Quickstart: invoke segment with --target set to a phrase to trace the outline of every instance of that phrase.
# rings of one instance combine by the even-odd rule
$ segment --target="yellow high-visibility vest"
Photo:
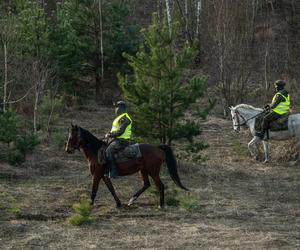
[[[278,95],[282,96],[285,100],[286,101],[281,102],[274,108],[271,110],[278,114],[282,115],[288,113],[290,108],[290,95],[289,95],[286,97],[282,94],[279,92],[277,92],[274,96],[272,100],[272,102],[274,102],[277,96]]]
[[[117,138],[124,139],[130,139],[132,134],[132,121],[128,114],[129,113],[124,113],[120,115],[113,121],[111,132],[118,131],[120,128],[121,127],[119,123],[120,119],[125,116],[130,120],[130,123],[126,128],[123,134],[117,137]]]

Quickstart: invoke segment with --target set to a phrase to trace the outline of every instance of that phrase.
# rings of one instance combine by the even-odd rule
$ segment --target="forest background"
[[[2,156],[4,160],[12,162],[22,162],[27,151],[31,151],[38,142],[38,138],[47,137],[58,144],[63,144],[64,136],[55,126],[58,119],[66,111],[86,105],[95,106],[99,105],[110,106],[115,100],[123,98],[122,93],[126,94],[123,76],[131,77],[137,74],[132,59],[145,44],[145,31],[151,23],[155,11],[158,28],[167,23],[169,31],[176,28],[176,38],[171,41],[174,55],[187,48],[193,49],[191,61],[173,73],[180,75],[179,84],[190,85],[189,80],[199,76],[202,82],[198,87],[200,100],[183,98],[185,103],[197,101],[198,105],[209,104],[210,108],[204,109],[202,116],[215,104],[214,113],[227,116],[229,106],[244,102],[260,106],[268,102],[273,94],[273,82],[277,79],[284,79],[288,84],[288,88],[293,94],[294,104],[297,104],[298,82],[300,73],[298,59],[299,55],[300,1],[281,0],[245,0],[241,1],[227,0],[165,0],[150,1],[134,0],[90,0],[78,1],[74,0],[58,1],[49,0],[37,1],[18,0],[0,2],[0,39],[1,127],[0,139],[8,148],[18,148]],[[199,133],[193,124],[187,122],[179,132],[167,132],[156,137],[162,142],[170,142],[177,138],[176,134],[189,130],[184,136],[190,138]],[[181,109],[179,117],[185,114]],[[208,88],[203,90],[203,83]]]

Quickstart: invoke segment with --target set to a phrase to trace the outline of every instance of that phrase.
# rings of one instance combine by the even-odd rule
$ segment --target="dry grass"
[[[169,206],[164,210],[157,209],[158,199],[150,192],[146,192],[138,199],[133,207],[116,209],[113,199],[101,182],[92,215],[95,219],[91,224],[78,227],[70,225],[66,219],[72,214],[72,205],[80,200],[80,195],[89,193],[91,186],[91,180],[86,162],[81,154],[66,155],[62,152],[42,144],[23,167],[11,169],[13,175],[8,179],[9,167],[6,165],[4,176],[0,171],[0,193],[7,194],[1,197],[0,205],[8,197],[13,197],[21,213],[17,216],[6,211],[9,206],[0,206],[0,249],[242,249],[300,249],[300,174],[299,167],[291,167],[275,154],[285,146],[271,145],[273,163],[266,165],[256,162],[249,158],[246,148],[246,143],[250,138],[246,131],[239,135],[233,134],[230,122],[212,117],[203,124],[204,132],[198,139],[208,141],[210,147],[201,153],[207,160],[202,163],[189,164],[183,157],[179,169],[182,182],[191,190],[189,194],[198,204],[190,209],[179,206]],[[109,109],[103,109],[90,112],[70,112],[68,121],[61,121],[60,127],[64,130],[71,119],[77,120],[81,126],[94,131],[100,136],[109,129],[112,116]],[[141,185],[138,177],[135,175],[113,181],[120,199],[126,204],[130,197]],[[166,200],[173,195],[174,184],[163,170],[163,180],[168,188]],[[175,151],[180,153],[180,148],[176,145]]]

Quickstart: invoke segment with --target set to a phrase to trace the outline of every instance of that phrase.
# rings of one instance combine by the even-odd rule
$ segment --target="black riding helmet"
[[[118,101],[115,105],[115,113],[118,115],[122,114],[122,113],[126,112],[126,103],[123,101]]]
[[[274,82],[274,85],[277,91],[283,90],[286,84],[285,81],[281,80],[278,80]]]

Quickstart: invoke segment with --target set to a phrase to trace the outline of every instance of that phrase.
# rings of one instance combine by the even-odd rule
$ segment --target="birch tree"
[[[168,24],[168,27],[170,35],[171,37],[172,29],[172,17],[171,15],[170,2],[168,2],[173,0],[165,0],[166,8],[166,12]]]
[[[3,112],[6,112],[7,108],[8,98],[9,98],[8,93],[9,84],[13,82],[13,79],[10,73],[9,66],[10,60],[16,53],[16,44],[18,39],[17,26],[15,17],[11,14],[7,14],[2,16],[0,20],[0,41],[2,46],[1,46],[3,54],[3,104]]]
[[[48,49],[50,45],[49,38],[49,26],[47,18],[45,12],[43,8],[38,1],[31,1],[29,2],[21,2],[19,6],[18,5],[19,11],[18,17],[21,23],[20,28],[22,46],[21,50],[22,52],[21,56],[24,61],[30,69],[28,78],[32,84],[34,90],[33,103],[33,128],[35,134],[37,132],[38,114],[38,107],[40,103],[43,93],[45,86],[49,79],[49,66],[47,62],[48,58]]]
[[[219,90],[222,97],[222,104],[224,111],[224,115],[227,115],[227,107],[234,104],[242,102],[249,92],[247,88],[251,74],[251,62],[252,58],[251,43],[252,39],[251,28],[251,12],[247,12],[251,7],[247,0],[240,1],[228,0],[215,0],[208,6],[210,15],[206,21],[209,23],[208,30],[209,47],[212,48],[210,56],[214,59],[218,69]]]

